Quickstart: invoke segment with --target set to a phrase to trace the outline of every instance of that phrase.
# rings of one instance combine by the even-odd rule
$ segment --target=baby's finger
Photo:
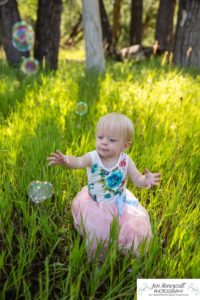
[[[53,157],[51,156],[49,157],[45,158],[49,161],[53,159]]]
[[[160,178],[154,178],[154,181],[159,182],[160,180]]]
[[[56,152],[51,152],[50,156],[52,156],[56,155]]]
[[[159,177],[161,176],[161,173],[153,173],[154,176]]]
[[[58,150],[56,150],[56,154],[60,156],[63,156],[63,153]]]
[[[51,154],[48,158],[47,156],[47,160],[56,159],[57,159],[57,155],[55,153],[51,153]]]
[[[151,184],[147,184],[146,189],[150,189],[151,188]]]

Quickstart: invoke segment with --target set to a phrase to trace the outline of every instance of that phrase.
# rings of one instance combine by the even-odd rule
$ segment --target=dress
[[[109,169],[104,166],[96,150],[89,153],[91,155],[92,163],[91,167],[87,168],[88,186],[83,187],[74,199],[72,203],[72,213],[75,227],[82,236],[86,236],[86,240],[89,245],[88,250],[90,257],[94,256],[99,242],[102,242],[105,248],[107,247],[110,235],[110,227],[114,218],[118,220],[119,228],[118,245],[120,250],[125,254],[131,250],[135,256],[139,255],[138,247],[142,240],[148,240],[151,238],[151,227],[148,213],[131,192],[126,187],[126,182],[128,163],[128,155],[121,151],[118,161],[114,167]]]

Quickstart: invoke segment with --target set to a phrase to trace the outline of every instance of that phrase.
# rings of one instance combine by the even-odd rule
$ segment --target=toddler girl
[[[111,223],[115,217],[118,221],[119,225],[119,233],[118,242],[119,248],[125,255],[128,251],[132,251],[135,256],[139,255],[138,245],[144,240],[148,241],[151,237],[151,229],[148,212],[139,203],[135,196],[126,188],[126,178],[128,174],[131,181],[138,187],[145,187],[149,188],[153,185],[158,185],[160,178],[160,173],[152,173],[146,169],[144,176],[139,172],[130,157],[124,151],[131,145],[133,134],[133,125],[130,119],[124,115],[113,112],[102,117],[99,121],[96,128],[96,150],[90,152],[80,157],[67,156],[58,151],[52,153],[48,160],[50,165],[62,165],[71,169],[76,169],[87,168],[88,185],[82,188],[75,198],[72,203],[72,211],[75,227],[82,236],[86,235],[86,240],[88,247],[88,254],[90,259],[95,255],[99,242],[102,242],[105,250],[101,253],[105,253],[109,239]]]

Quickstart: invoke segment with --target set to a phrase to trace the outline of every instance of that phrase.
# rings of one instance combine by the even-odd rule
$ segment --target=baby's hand
[[[64,154],[57,150],[56,151],[55,153],[51,153],[50,157],[49,157],[46,159],[50,162],[47,164],[52,165],[63,165],[68,166],[69,164],[69,157],[64,155]]]
[[[145,182],[147,186],[147,189],[150,189],[152,185],[154,185],[158,186],[160,179],[160,175],[162,174],[158,173],[152,173],[147,169],[146,168],[144,173],[145,175]]]

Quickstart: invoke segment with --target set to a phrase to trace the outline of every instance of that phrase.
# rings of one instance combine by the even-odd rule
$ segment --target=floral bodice
[[[109,169],[104,166],[99,155],[96,150],[89,153],[91,157],[92,161],[91,167],[87,168],[88,184],[88,191],[93,200],[98,202],[118,199],[122,194],[125,194],[126,186],[126,178],[128,163],[128,155],[122,151],[119,157],[118,161],[114,167]]]

